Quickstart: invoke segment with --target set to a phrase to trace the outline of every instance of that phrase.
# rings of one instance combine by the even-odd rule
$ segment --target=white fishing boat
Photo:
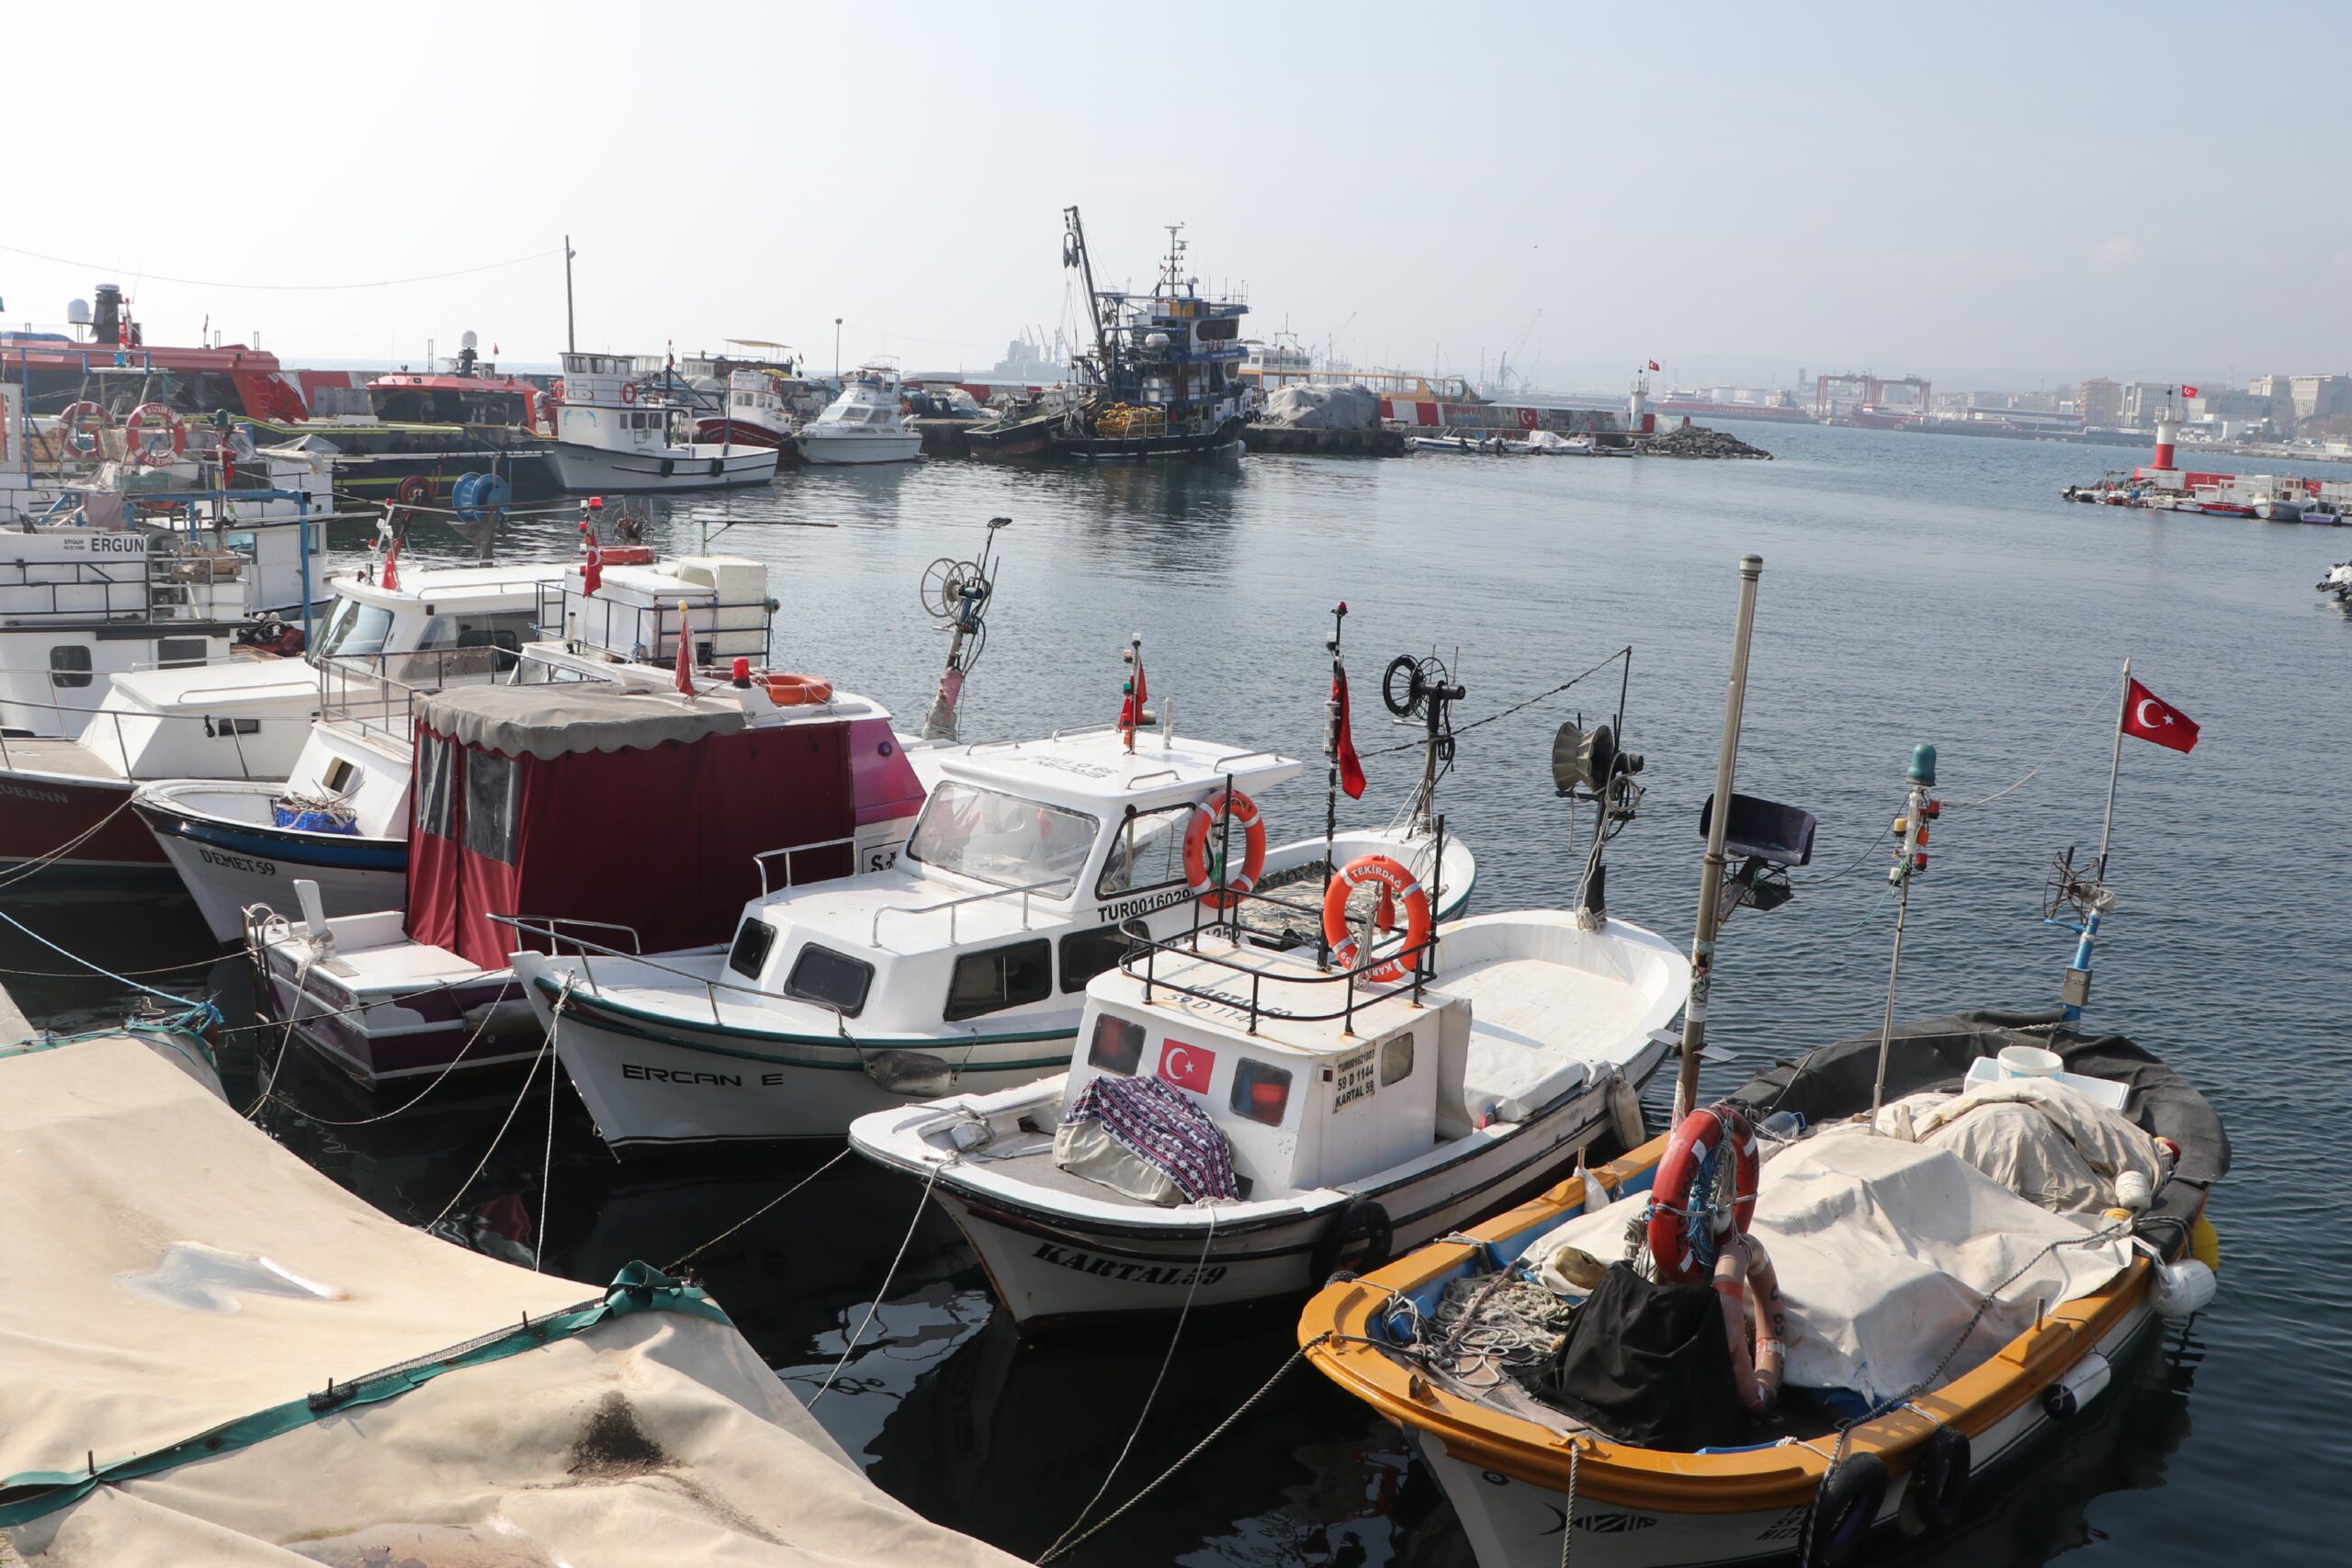
[[[2352,560],[2337,564],[2329,570],[2314,586],[2318,592],[2331,595],[2340,604],[2352,604]]]
[[[1472,887],[1475,863],[1428,813],[1421,791],[1403,825],[1273,844],[1254,795],[1296,776],[1302,764],[1274,752],[1176,736],[1168,706],[1155,736],[1128,707],[1122,725],[933,752],[938,778],[896,864],[811,888],[781,890],[749,902],[728,945],[643,957],[582,944],[576,958],[517,953],[514,971],[544,1024],[563,1000],[557,1048],[607,1143],[618,1152],[735,1141],[839,1136],[857,1116],[910,1099],[1014,1088],[1066,1066],[1092,977],[1118,964],[1134,934],[1166,939],[1199,919],[1198,893],[1283,888],[1322,898],[1323,868],[1375,853],[1399,864],[1415,882],[1420,919],[1458,914]],[[1271,945],[1317,942],[1320,911],[1310,902],[1283,910],[1259,933]],[[1440,682],[1434,694],[1414,686],[1430,716],[1462,691]]]
[[[1487,915],[1439,926],[1425,948],[1326,968],[1311,948],[1269,953],[1231,927],[1151,945],[1091,982],[1078,1043],[1063,1074],[1013,1089],[871,1113],[851,1126],[851,1144],[870,1159],[921,1178],[970,1241],[1001,1299],[1023,1329],[1304,1294],[1342,1265],[1367,1269],[1552,1184],[1596,1136],[1613,1131],[1623,1147],[1643,1138],[1637,1092],[1665,1057],[1690,979],[1688,962],[1659,936],[1614,919],[1588,930],[1565,910]]]
[[[647,389],[652,382],[629,355],[565,353],[556,443],[548,456],[561,487],[568,491],[617,493],[691,491],[766,483],[777,471],[776,446],[693,441],[686,427],[694,412]]]
[[[738,446],[782,446],[793,436],[794,418],[791,387],[778,373],[759,369],[736,369],[729,373],[724,388],[724,412],[702,415],[696,423],[697,439],[706,444],[731,443]]]
[[[2273,522],[2301,522],[2304,515],[2304,502],[2295,497],[2281,493],[2260,495],[2250,502],[2253,514],[2259,520]]]
[[[514,651],[534,634],[540,591],[565,570],[560,562],[542,566],[431,568],[379,574],[374,564],[329,577],[317,617],[322,628],[299,658],[274,656],[264,649],[303,647],[299,630],[266,621],[249,623],[248,638],[218,662],[175,663],[119,674],[74,738],[0,739],[0,788],[15,808],[0,815],[0,863],[41,859],[64,866],[163,867],[166,857],[126,806],[141,783],[169,780],[240,781],[274,791],[293,773],[322,709],[380,675],[424,688],[444,678],[483,677],[499,666],[512,669]]]
[[[602,679],[655,690],[672,689],[682,626],[690,663],[765,657],[771,615],[763,565],[742,558],[707,555],[654,561],[649,549],[597,547],[595,568],[558,563],[523,581],[493,583],[500,594],[527,590],[528,608],[501,609],[450,647],[370,660],[335,656],[321,662],[321,699],[299,756],[282,780],[171,779],[140,784],[131,805],[178,872],[218,941],[243,937],[246,908],[256,904],[289,915],[294,878],[312,880],[328,916],[356,915],[399,906],[414,809],[411,784],[418,715],[434,693],[460,686]],[[377,626],[383,607],[355,596],[348,613],[354,628]],[[627,553],[630,564],[600,564]]]
[[[913,460],[921,456],[921,434],[904,427],[898,374],[887,367],[867,365],[847,378],[839,395],[820,414],[801,428],[797,438],[806,461],[818,465],[888,464]]]

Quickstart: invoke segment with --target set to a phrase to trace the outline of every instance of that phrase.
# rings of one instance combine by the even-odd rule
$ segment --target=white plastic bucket
[[[2050,1077],[2057,1076],[2063,1070],[2064,1061],[2057,1054],[2042,1048],[2022,1045],[2013,1045],[2001,1049],[1997,1059],[2005,1076],[2010,1077]]]

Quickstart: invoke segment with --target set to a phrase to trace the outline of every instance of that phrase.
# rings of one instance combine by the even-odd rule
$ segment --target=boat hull
[[[1464,1151],[1461,1156],[1398,1180],[1361,1182],[1301,1213],[1270,1224],[1211,1231],[1206,1223],[1104,1227],[966,1188],[950,1177],[940,1181],[934,1194],[982,1260],[997,1293],[1023,1334],[1175,1312],[1299,1297],[1319,1286],[1310,1260],[1340,1210],[1354,1197],[1378,1201],[1390,1216],[1398,1255],[1503,1210],[1556,1182],[1583,1149],[1611,1126],[1611,1078],[1602,1078],[1527,1122],[1510,1135]],[[1663,1046],[1652,1046],[1634,1064],[1625,1079],[1639,1089],[1663,1060]]]
[[[556,443],[548,458],[563,491],[627,493],[696,491],[763,484],[772,479],[777,468],[778,449],[772,446],[722,452],[695,448],[673,449],[673,455],[622,453],[575,443]]]
[[[452,984],[402,985],[387,990],[356,988],[316,964],[304,964],[292,942],[262,947],[259,964],[277,1018],[292,1022],[297,1036],[366,1086],[443,1071],[454,1066],[477,1068],[526,1060],[541,1052],[545,1035],[509,970]]]
[[[223,943],[243,940],[245,908],[258,903],[288,916],[296,912],[294,880],[317,882],[325,914],[331,918],[401,906],[405,897],[406,840],[297,831],[228,821],[174,808],[165,802],[141,797],[132,807],[179,875],[216,939]]]
[[[722,418],[708,418],[699,422],[696,431],[696,442],[707,445],[729,445],[738,447],[779,448],[789,437],[786,433],[749,422]]]
[[[1702,1512],[1707,1488],[1694,1481],[1689,1490],[1692,1511],[1673,1511],[1585,1495],[1574,1500],[1574,1559],[1590,1568],[1661,1568],[1788,1559],[1799,1553],[1809,1511],[1807,1504],[1776,1505],[1755,1510]],[[1407,1428],[1417,1454],[1447,1495],[1481,1568],[1555,1568],[1563,1557],[1560,1530],[1570,1502],[1566,1493],[1535,1482],[1506,1476],[1476,1456],[1451,1453],[1442,1437]],[[1971,1486],[2027,1454],[2061,1425],[2038,1399],[2030,1399],[1971,1440]],[[2128,1354],[2159,1322],[2142,1292],[2141,1298],[2094,1347],[2110,1363]],[[1870,1531],[1872,1538],[1890,1538],[1898,1531],[1904,1496],[1914,1472],[1892,1478]],[[2115,1398],[2112,1382],[2100,1398]]]
[[[115,868],[159,872],[168,865],[163,851],[133,813],[124,810],[134,786],[126,779],[96,780],[13,769],[0,771],[0,863],[16,863],[51,856],[69,842],[74,845],[51,863],[83,869]]]
[[[813,466],[855,466],[893,464],[913,461],[922,456],[922,435],[914,431],[876,436],[855,435],[828,435],[812,426],[803,428],[797,440],[804,461]]]
[[[1242,422],[1238,417],[1210,431],[1184,434],[1126,437],[1063,434],[1053,437],[1052,446],[1056,453],[1074,459],[1094,461],[1136,461],[1184,457],[1215,458],[1237,456],[1243,450]]]

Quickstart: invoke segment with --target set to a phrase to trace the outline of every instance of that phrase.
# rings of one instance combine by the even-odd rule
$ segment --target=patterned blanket
[[[1064,1113],[1065,1125],[1098,1119],[1114,1142],[1170,1179],[1188,1201],[1238,1196],[1229,1143],[1212,1119],[1185,1095],[1156,1077],[1118,1077],[1104,1076],[1092,1079]]]

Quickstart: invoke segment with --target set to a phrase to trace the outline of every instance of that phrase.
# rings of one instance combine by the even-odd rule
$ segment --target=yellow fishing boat
[[[1895,1029],[1884,1050],[1885,1111],[1871,1119],[1879,1035],[1825,1047],[1743,1088],[1732,1104],[1755,1122],[1761,1181],[1731,1156],[1744,1123],[1692,1167],[1689,1123],[1467,1233],[1443,1237],[1362,1279],[1337,1279],[1308,1303],[1298,1331],[1310,1362],[1401,1427],[1452,1501],[1482,1568],[1713,1563],[1791,1556],[1820,1565],[1847,1561],[1874,1532],[1936,1535],[1960,1523],[1970,1482],[2060,1433],[2107,1388],[2111,1363],[2211,1299],[2216,1250],[2203,1206],[2230,1157],[2220,1121],[2197,1089],[2128,1040],[2075,1033],[2060,1015],[1970,1013]],[[1709,1316],[1688,1346],[1717,1357],[1735,1418],[1715,1433],[1691,1429],[1695,1412],[1721,1400],[1687,1378],[1685,1348],[1645,1342],[1624,1305],[1710,1288],[1728,1305],[1732,1344]],[[1676,1285],[1644,1280],[1630,1261],[1600,1266],[1604,1236],[1638,1258],[1685,1224],[1719,1244],[1713,1281]],[[1780,1298],[1748,1309],[1721,1283],[1752,1250],[1730,1217],[1753,1197],[1753,1240],[1770,1235]],[[1789,1384],[1758,1413],[1739,1405],[1783,1337]],[[1858,1296],[1892,1302],[1893,1320],[1840,1319]],[[1873,1223],[1913,1264],[1871,1262]],[[1758,1362],[1747,1362],[1736,1325],[1752,1312]],[[1806,1387],[1827,1368],[1849,1387]]]

